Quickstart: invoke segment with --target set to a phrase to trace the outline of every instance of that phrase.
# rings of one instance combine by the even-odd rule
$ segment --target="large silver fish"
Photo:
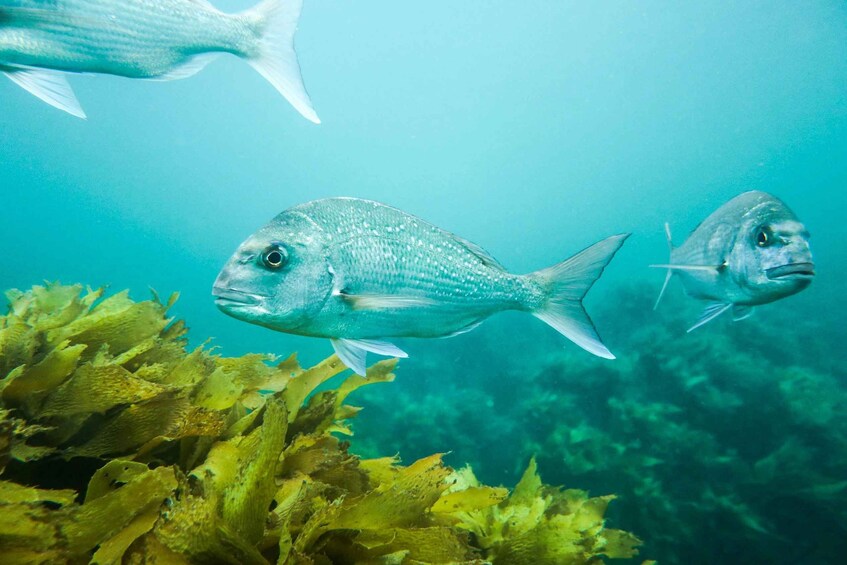
[[[699,319],[688,331],[693,330],[731,309],[735,321],[750,317],[755,306],[772,302],[796,293],[806,288],[814,277],[814,265],[808,241],[809,233],[789,208],[779,199],[765,192],[751,191],[740,194],[723,205],[705,219],[679,248],[673,247],[669,225],[665,225],[670,254],[670,263],[650,266],[668,269],[664,284],[654,307],[658,305],[673,274],[679,275],[688,295],[708,302]]]
[[[164,80],[179,79],[194,75],[220,53],[230,53],[244,59],[261,74],[307,119],[320,123],[302,81],[293,42],[303,0],[265,0],[254,8],[238,14],[224,14],[205,0],[0,0],[0,71],[16,83],[42,100],[77,117],[86,117],[63,73],[101,73],[133,78]]]
[[[403,357],[407,354],[384,339],[395,337],[446,337],[469,331],[495,312],[517,310],[533,314],[594,355],[615,358],[603,344],[582,305],[582,299],[629,234],[615,235],[595,244],[557,265],[526,275],[509,274],[493,257],[476,245],[395,208],[375,202],[352,198],[332,198],[301,204],[282,213],[250,237],[237,250],[219,273],[212,290],[221,311],[238,319],[287,333],[330,338],[338,357],[358,374],[364,375],[366,352]]]

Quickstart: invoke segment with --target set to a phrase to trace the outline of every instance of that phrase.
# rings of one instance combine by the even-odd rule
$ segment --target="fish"
[[[0,0],[0,71],[15,83],[43,101],[76,117],[85,119],[86,115],[66,78],[67,73],[93,73],[165,81],[187,78],[197,73],[220,54],[229,53],[242,58],[255,69],[309,121],[320,123],[304,85],[293,42],[303,0],[264,0],[249,10],[235,14],[224,14],[205,0]]]
[[[220,271],[211,289],[218,309],[236,319],[286,333],[330,339],[337,356],[356,373],[365,376],[367,352],[400,358],[408,355],[389,340],[398,337],[436,338],[454,336],[473,330],[491,315],[510,309],[532,313],[588,352],[610,360],[615,357],[603,344],[581,301],[630,234],[618,234],[600,241],[560,263],[526,275],[512,274],[480,246],[387,204],[357,198],[337,197],[308,202],[285,210],[241,244]]]
[[[746,319],[753,314],[754,307],[776,301],[799,292],[808,287],[816,273],[809,242],[810,233],[785,203],[773,195],[760,191],[747,191],[733,198],[721,206],[698,225],[680,247],[674,247],[669,224],[664,224],[670,255],[669,263],[649,266],[667,270],[664,283],[654,306],[654,311],[664,295],[671,277],[675,274],[679,276],[688,295],[707,303],[694,325],[686,331],[691,332],[731,309],[734,322]]]

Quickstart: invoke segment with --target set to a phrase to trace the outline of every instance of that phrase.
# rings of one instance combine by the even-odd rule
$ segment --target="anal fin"
[[[190,58],[184,63],[175,67],[168,72],[159,76],[147,79],[153,81],[168,81],[179,80],[191,77],[199,72],[215,59],[218,57],[219,53],[201,53]]]
[[[405,352],[396,346],[388,342],[375,340],[332,338],[331,342],[335,352],[345,365],[361,376],[366,376],[366,356],[368,352],[391,357],[399,357],[404,358],[409,356]]]
[[[732,304],[728,303],[713,302],[708,304],[704,309],[695,324],[686,331],[690,332],[709,322],[726,311],[732,308]]]
[[[78,118],[86,119],[86,115],[67,80],[62,72],[50,70],[28,67],[2,71],[5,75],[18,85],[43,101]]]
[[[476,320],[465,326],[461,328],[450,333],[440,337],[444,338],[448,338],[457,336],[471,331],[481,325],[484,320]]]

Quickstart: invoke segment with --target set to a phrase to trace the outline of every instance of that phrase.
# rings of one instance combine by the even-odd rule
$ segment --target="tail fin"
[[[673,274],[673,269],[668,268],[666,274],[663,285],[658,296],[653,308],[654,312],[656,310],[663,295]],[[668,221],[664,225],[669,253],[669,257],[673,250],[672,237],[670,227]]]
[[[320,123],[303,83],[299,65],[294,48],[294,37],[302,8],[302,0],[265,0],[244,15],[256,22],[260,30],[257,52],[246,61],[267,80],[307,119],[315,123]]]
[[[630,234],[619,234],[598,242],[559,264],[528,275],[539,281],[549,292],[547,300],[536,310],[531,313],[584,349],[600,357],[611,359],[616,358],[603,344],[582,304],[583,298]]]

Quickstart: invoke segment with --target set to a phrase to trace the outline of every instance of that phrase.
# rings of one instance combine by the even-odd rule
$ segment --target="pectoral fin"
[[[367,294],[348,294],[342,291],[337,294],[348,302],[354,310],[387,310],[430,306],[435,303],[433,300],[421,297],[397,295]]]
[[[715,302],[714,303],[710,303],[705,307],[697,321],[692,327],[687,330],[688,333],[707,323],[728,310],[732,307],[732,304]]]
[[[43,101],[76,117],[85,119],[86,115],[62,72],[33,68],[16,68],[12,70],[6,70],[2,72],[14,82]]]
[[[409,356],[405,352],[394,345],[388,342],[373,340],[364,340],[333,338],[331,342],[335,352],[345,365],[361,376],[366,376],[366,356],[367,352],[371,352],[380,355],[405,358]]]
[[[718,272],[725,268],[725,264],[717,265],[688,265],[666,264],[654,264],[648,266],[652,268],[663,268],[672,270],[695,271]]]

